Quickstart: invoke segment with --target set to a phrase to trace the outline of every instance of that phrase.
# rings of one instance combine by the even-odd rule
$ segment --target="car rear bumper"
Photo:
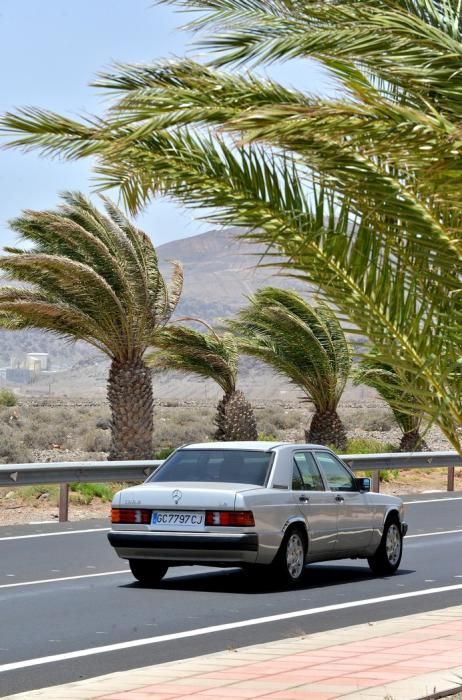
[[[255,562],[258,551],[258,537],[256,533],[221,534],[199,533],[145,532],[109,531],[108,536],[109,541],[120,557],[125,559],[136,558],[151,559],[167,561],[174,563],[196,563],[221,564],[226,565]]]
[[[401,522],[401,528],[402,536],[404,537],[406,534],[408,530],[408,525],[405,521]]]

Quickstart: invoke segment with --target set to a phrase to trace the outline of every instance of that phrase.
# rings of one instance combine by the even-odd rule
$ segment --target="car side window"
[[[324,485],[319,470],[311,453],[307,452],[298,452],[294,454],[294,460],[293,483],[292,488],[295,490],[315,490],[319,491],[324,490]]]
[[[329,488],[334,491],[357,491],[356,483],[354,479],[347,469],[332,455],[330,453],[322,451],[316,451],[315,455],[328,484]]]

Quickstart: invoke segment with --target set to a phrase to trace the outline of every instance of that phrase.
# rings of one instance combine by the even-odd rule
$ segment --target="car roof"
[[[283,447],[291,447],[307,449],[320,448],[326,449],[325,446],[317,444],[299,444],[287,442],[255,441],[234,441],[232,442],[218,442],[196,443],[188,444],[181,447],[181,449],[222,450],[250,450],[267,451]]]

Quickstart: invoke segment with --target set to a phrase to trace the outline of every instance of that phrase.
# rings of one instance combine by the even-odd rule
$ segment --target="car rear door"
[[[334,549],[341,553],[353,553],[360,552],[366,548],[372,539],[374,516],[374,507],[369,504],[368,494],[358,491],[354,477],[346,467],[330,452],[326,450],[314,450],[314,456],[326,483],[329,491],[333,495],[337,509],[337,541]]]
[[[292,491],[293,499],[302,513],[306,523],[309,534],[309,556],[315,558],[321,558],[333,552],[336,545],[337,533],[337,517],[338,505],[335,499],[335,495],[331,491],[327,491],[316,462],[310,451],[298,450],[293,453],[293,468]]]

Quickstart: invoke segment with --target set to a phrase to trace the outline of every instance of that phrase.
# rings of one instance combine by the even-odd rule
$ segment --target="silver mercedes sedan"
[[[403,537],[407,532],[402,501],[396,497],[370,492],[370,479],[356,477],[332,451],[320,445],[270,442],[217,442],[183,446],[175,451],[143,484],[122,490],[115,495],[112,505],[112,527],[108,535],[109,541],[121,558],[128,560],[133,575],[142,583],[153,584],[160,582],[169,567],[196,564],[223,567],[243,567],[267,571],[286,584],[295,584],[301,579],[306,563],[348,558],[365,558],[375,574],[382,576],[393,574],[401,562]]]

